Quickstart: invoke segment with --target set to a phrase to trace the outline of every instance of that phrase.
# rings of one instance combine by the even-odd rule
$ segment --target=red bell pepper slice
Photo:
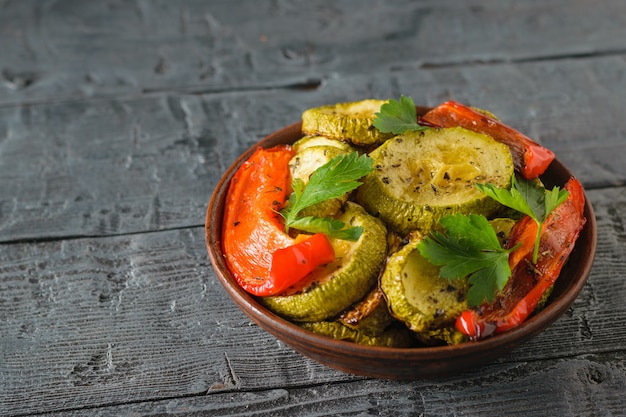
[[[318,266],[330,263],[335,259],[335,253],[328,237],[321,233],[317,233],[291,246],[277,250],[272,253],[272,257],[270,271],[270,276],[271,280],[274,284],[274,292],[279,293],[291,286],[296,284],[304,278]]]
[[[269,149],[258,148],[249,159],[244,162],[232,178],[225,202],[222,231],[222,247],[226,263],[235,280],[245,291],[258,296],[267,296],[277,294],[302,278],[301,273],[304,269],[286,262],[290,255],[301,265],[304,258],[307,268],[311,269],[316,266],[332,261],[334,257],[329,261],[328,238],[324,236],[298,242],[286,233],[282,218],[277,212],[282,208],[291,190],[291,178],[288,164],[294,153],[290,146],[280,145]]]
[[[555,157],[553,152],[537,143],[520,132],[504,124],[499,121],[462,104],[452,100],[441,104],[425,114],[420,119],[421,123],[435,127],[454,127],[459,126],[480,133],[484,133],[505,144],[510,148],[512,154],[515,167],[527,180],[542,175]]]
[[[567,200],[553,211],[547,218],[543,225],[539,250],[540,256],[536,264],[532,264],[532,248],[536,233],[538,225],[528,217],[525,217],[516,224],[509,238],[509,248],[522,243],[510,256],[509,261],[512,271],[512,275],[505,287],[490,304],[485,304],[477,310],[466,310],[456,319],[456,329],[473,339],[479,339],[517,327],[534,311],[545,292],[552,286],[558,277],[586,221],[583,213],[585,199],[583,189],[579,181],[571,177],[564,187],[569,193]]]

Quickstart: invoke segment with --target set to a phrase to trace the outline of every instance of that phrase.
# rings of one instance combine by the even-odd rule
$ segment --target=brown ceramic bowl
[[[471,368],[475,368],[493,361],[544,330],[559,318],[573,302],[585,284],[591,269],[596,249],[596,224],[592,207],[587,199],[585,207],[586,224],[580,235],[569,261],[564,267],[554,289],[549,302],[543,310],[530,318],[517,328],[476,342],[469,342],[454,346],[404,348],[371,347],[333,339],[309,332],[274,314],[261,305],[254,297],[240,288],[231,276],[223,257],[221,245],[221,232],[225,198],[230,180],[239,166],[252,154],[257,146],[270,147],[275,145],[292,143],[301,137],[301,123],[295,123],[270,135],[246,151],[228,168],[215,189],[209,204],[206,219],[206,241],[210,258],[217,276],[229,295],[242,311],[253,321],[296,351],[327,366],[349,373],[379,378],[396,379],[417,379],[449,376]],[[560,161],[555,160],[542,178],[548,186],[563,185],[572,174]]]

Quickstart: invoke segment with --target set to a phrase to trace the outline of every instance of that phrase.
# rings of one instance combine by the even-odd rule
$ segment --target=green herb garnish
[[[418,244],[418,249],[423,256],[435,265],[441,266],[440,276],[449,279],[457,279],[468,277],[469,289],[467,295],[468,306],[480,306],[484,301],[491,302],[495,296],[496,292],[503,289],[511,275],[508,259],[510,253],[513,249],[503,249],[493,228],[484,216],[475,214],[466,215],[457,214],[443,217],[440,222],[445,232],[433,232]]]
[[[566,200],[568,196],[568,191],[556,186],[551,190],[546,190],[539,181],[531,181],[521,178],[517,179],[513,175],[510,189],[499,188],[492,184],[475,184],[484,193],[495,200],[506,206],[516,210],[531,217],[537,223],[537,231],[533,253],[533,263],[537,262],[542,227],[547,217],[552,211]]]
[[[354,241],[358,240],[363,231],[363,227],[357,226],[346,228],[344,222],[328,217],[299,217],[299,213],[306,208],[327,200],[339,197],[355,189],[361,184],[358,180],[373,170],[373,160],[366,155],[359,156],[358,152],[338,156],[316,169],[310,177],[306,185],[300,178],[294,178],[292,182],[293,191],[289,198],[287,206],[280,211],[285,220],[286,233],[292,228],[312,233],[324,233],[330,237]]]
[[[391,99],[386,103],[382,105],[374,120],[373,124],[380,132],[387,133],[400,134],[409,131],[417,131],[429,129],[427,126],[418,125],[416,108],[412,97],[401,96],[399,101]]]
[[[432,233],[421,241],[418,246],[420,253],[432,263],[441,267],[440,276],[449,279],[456,279],[467,277],[470,285],[467,296],[468,304],[472,306],[480,306],[484,301],[491,302],[497,292],[503,289],[511,275],[508,259],[509,255],[515,248],[507,249],[502,248],[493,228],[484,216],[473,214],[467,216],[459,214],[444,217],[439,221],[445,231]],[[533,263],[537,263],[542,226],[549,214],[567,199],[568,192],[556,186],[551,190],[545,189],[539,181],[529,181],[521,178],[516,180],[513,175],[511,189],[498,188],[492,184],[475,184],[482,192],[504,205],[529,216],[536,222],[538,227],[533,254]]]

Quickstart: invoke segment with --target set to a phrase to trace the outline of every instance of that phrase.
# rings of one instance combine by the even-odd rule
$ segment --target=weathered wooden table
[[[623,0],[351,1],[43,1],[0,1],[0,416],[248,415],[583,416],[626,416],[626,116],[626,4]],[[588,284],[570,310],[546,332],[491,365],[452,378],[415,382],[376,380],[344,374],[303,358],[251,323],[226,296],[209,263],[204,240],[204,214],[212,191],[223,171],[244,149],[274,130],[298,120],[304,108],[340,101],[396,97],[409,94],[420,104],[432,106],[450,98],[495,111],[502,119],[549,147],[584,183],[597,215],[599,241],[597,257]]]

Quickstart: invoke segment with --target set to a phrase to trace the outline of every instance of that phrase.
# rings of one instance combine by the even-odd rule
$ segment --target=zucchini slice
[[[501,246],[505,247],[504,246],[507,240],[510,235],[512,229],[516,222],[517,221],[511,218],[498,217],[500,218],[495,218],[489,221],[495,232],[500,242]]]
[[[336,261],[315,270],[296,288],[291,288],[281,295],[259,298],[260,302],[272,311],[288,319],[299,322],[309,322],[322,321],[336,316],[354,303],[362,299],[376,284],[378,275],[383,264],[387,253],[387,229],[380,220],[369,215],[360,205],[347,201],[338,218],[351,226],[362,226],[365,230],[357,242],[335,239],[331,239],[336,255]]]
[[[383,100],[368,99],[355,102],[340,103],[307,109],[302,113],[302,132],[307,135],[324,136],[332,139],[350,142],[355,145],[362,146],[367,146],[380,144],[394,135],[381,132],[373,126],[376,113],[380,111],[380,107],[387,101]]]
[[[370,335],[347,327],[338,322],[314,322],[310,323],[303,323],[299,326],[314,333],[335,339],[348,341],[359,344],[373,346],[400,347],[409,347],[413,342],[410,333],[404,328],[391,328],[377,335]]]
[[[440,218],[448,214],[460,213],[467,214],[471,213],[482,214],[488,217],[501,207],[499,203],[488,197],[475,187],[475,183],[492,183],[499,187],[509,187],[514,170],[510,149],[486,135],[455,127],[407,133],[390,139],[369,154],[374,160],[375,170],[363,178],[363,184],[357,189],[356,201],[365,207],[368,212],[379,217],[396,232],[404,234],[416,229],[426,233],[438,223]]]
[[[439,345],[443,344],[452,345],[456,345],[469,341],[468,337],[456,329],[452,323],[450,326],[427,330],[429,331],[415,334],[416,338],[426,345]]]
[[[356,149],[348,143],[339,140],[333,139],[328,138],[323,136],[304,136],[304,137],[295,142],[292,147],[296,153],[302,152],[305,149],[311,147],[323,146],[324,147],[334,147],[339,149],[348,153],[355,151]]]
[[[460,313],[469,307],[466,300],[467,284],[465,279],[455,280],[450,280],[439,277],[439,267],[433,265],[421,255],[417,247],[422,238],[420,233],[415,232],[408,236],[408,243],[399,250],[389,256],[380,280],[380,287],[384,294],[392,316],[405,323],[408,328],[417,333],[427,333],[431,330],[444,327],[452,323]]]
[[[365,298],[346,311],[342,313],[337,321],[347,327],[361,332],[368,335],[377,336],[383,333],[395,320],[389,313],[384,296],[380,288],[375,287]]]

